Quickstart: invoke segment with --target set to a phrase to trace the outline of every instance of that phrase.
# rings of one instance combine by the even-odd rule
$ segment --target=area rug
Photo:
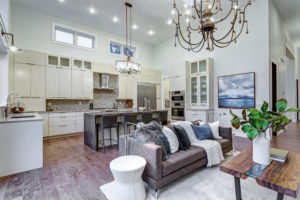
[[[211,168],[202,168],[190,174],[185,176],[178,180],[160,189],[159,193],[158,200],[200,200],[198,199],[207,200],[235,200],[234,178],[230,175],[219,170],[219,166]],[[251,178],[247,178],[246,180],[241,180],[241,184],[242,196],[243,200],[277,200],[277,194],[276,192],[258,185],[255,179]],[[110,195],[112,190],[112,183],[108,183],[100,187],[101,190],[109,200]],[[155,200],[155,193],[153,189],[149,189],[146,185],[147,191],[147,200]],[[284,200],[294,200],[296,199],[286,196],[285,195]],[[296,200],[300,200],[299,196]],[[229,156],[227,159],[231,158]],[[237,154],[238,152],[233,153]]]

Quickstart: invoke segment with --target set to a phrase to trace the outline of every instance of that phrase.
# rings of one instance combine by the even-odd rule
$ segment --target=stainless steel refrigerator
[[[150,101],[150,109],[156,109],[156,85],[154,84],[150,84],[138,83],[137,86],[137,106],[140,107],[148,106],[144,104],[147,104],[145,103]],[[144,100],[147,99],[147,101]]]

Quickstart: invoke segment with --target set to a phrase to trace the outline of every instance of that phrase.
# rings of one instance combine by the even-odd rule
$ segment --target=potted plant
[[[230,110],[230,113],[233,117],[231,123],[234,128],[239,129],[242,125],[242,131],[247,134],[249,140],[253,141],[253,161],[259,164],[268,165],[270,164],[270,140],[266,136],[266,132],[270,127],[275,132],[282,131],[280,130],[286,131],[286,127],[291,121],[283,113],[290,112],[299,112],[300,110],[296,108],[287,109],[287,99],[281,99],[276,102],[276,106],[277,110],[276,112],[268,111],[268,103],[264,101],[263,105],[262,105],[260,110],[255,108],[243,109],[242,112],[242,118],[235,114]]]

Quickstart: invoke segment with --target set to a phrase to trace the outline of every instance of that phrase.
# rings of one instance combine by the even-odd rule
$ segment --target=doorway
[[[296,106],[299,110],[299,81],[300,80],[296,79]],[[296,117],[297,123],[299,120],[299,114],[298,112]]]
[[[272,111],[276,112],[277,108],[276,110],[277,93],[277,66],[273,61],[272,64],[272,103],[271,101],[272,105]],[[273,132],[273,135],[276,136],[277,136],[277,132]]]

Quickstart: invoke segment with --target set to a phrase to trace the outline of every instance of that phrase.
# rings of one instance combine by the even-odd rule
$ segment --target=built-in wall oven
[[[184,120],[185,116],[185,92],[183,91],[172,91],[171,94],[171,119],[174,120]]]

